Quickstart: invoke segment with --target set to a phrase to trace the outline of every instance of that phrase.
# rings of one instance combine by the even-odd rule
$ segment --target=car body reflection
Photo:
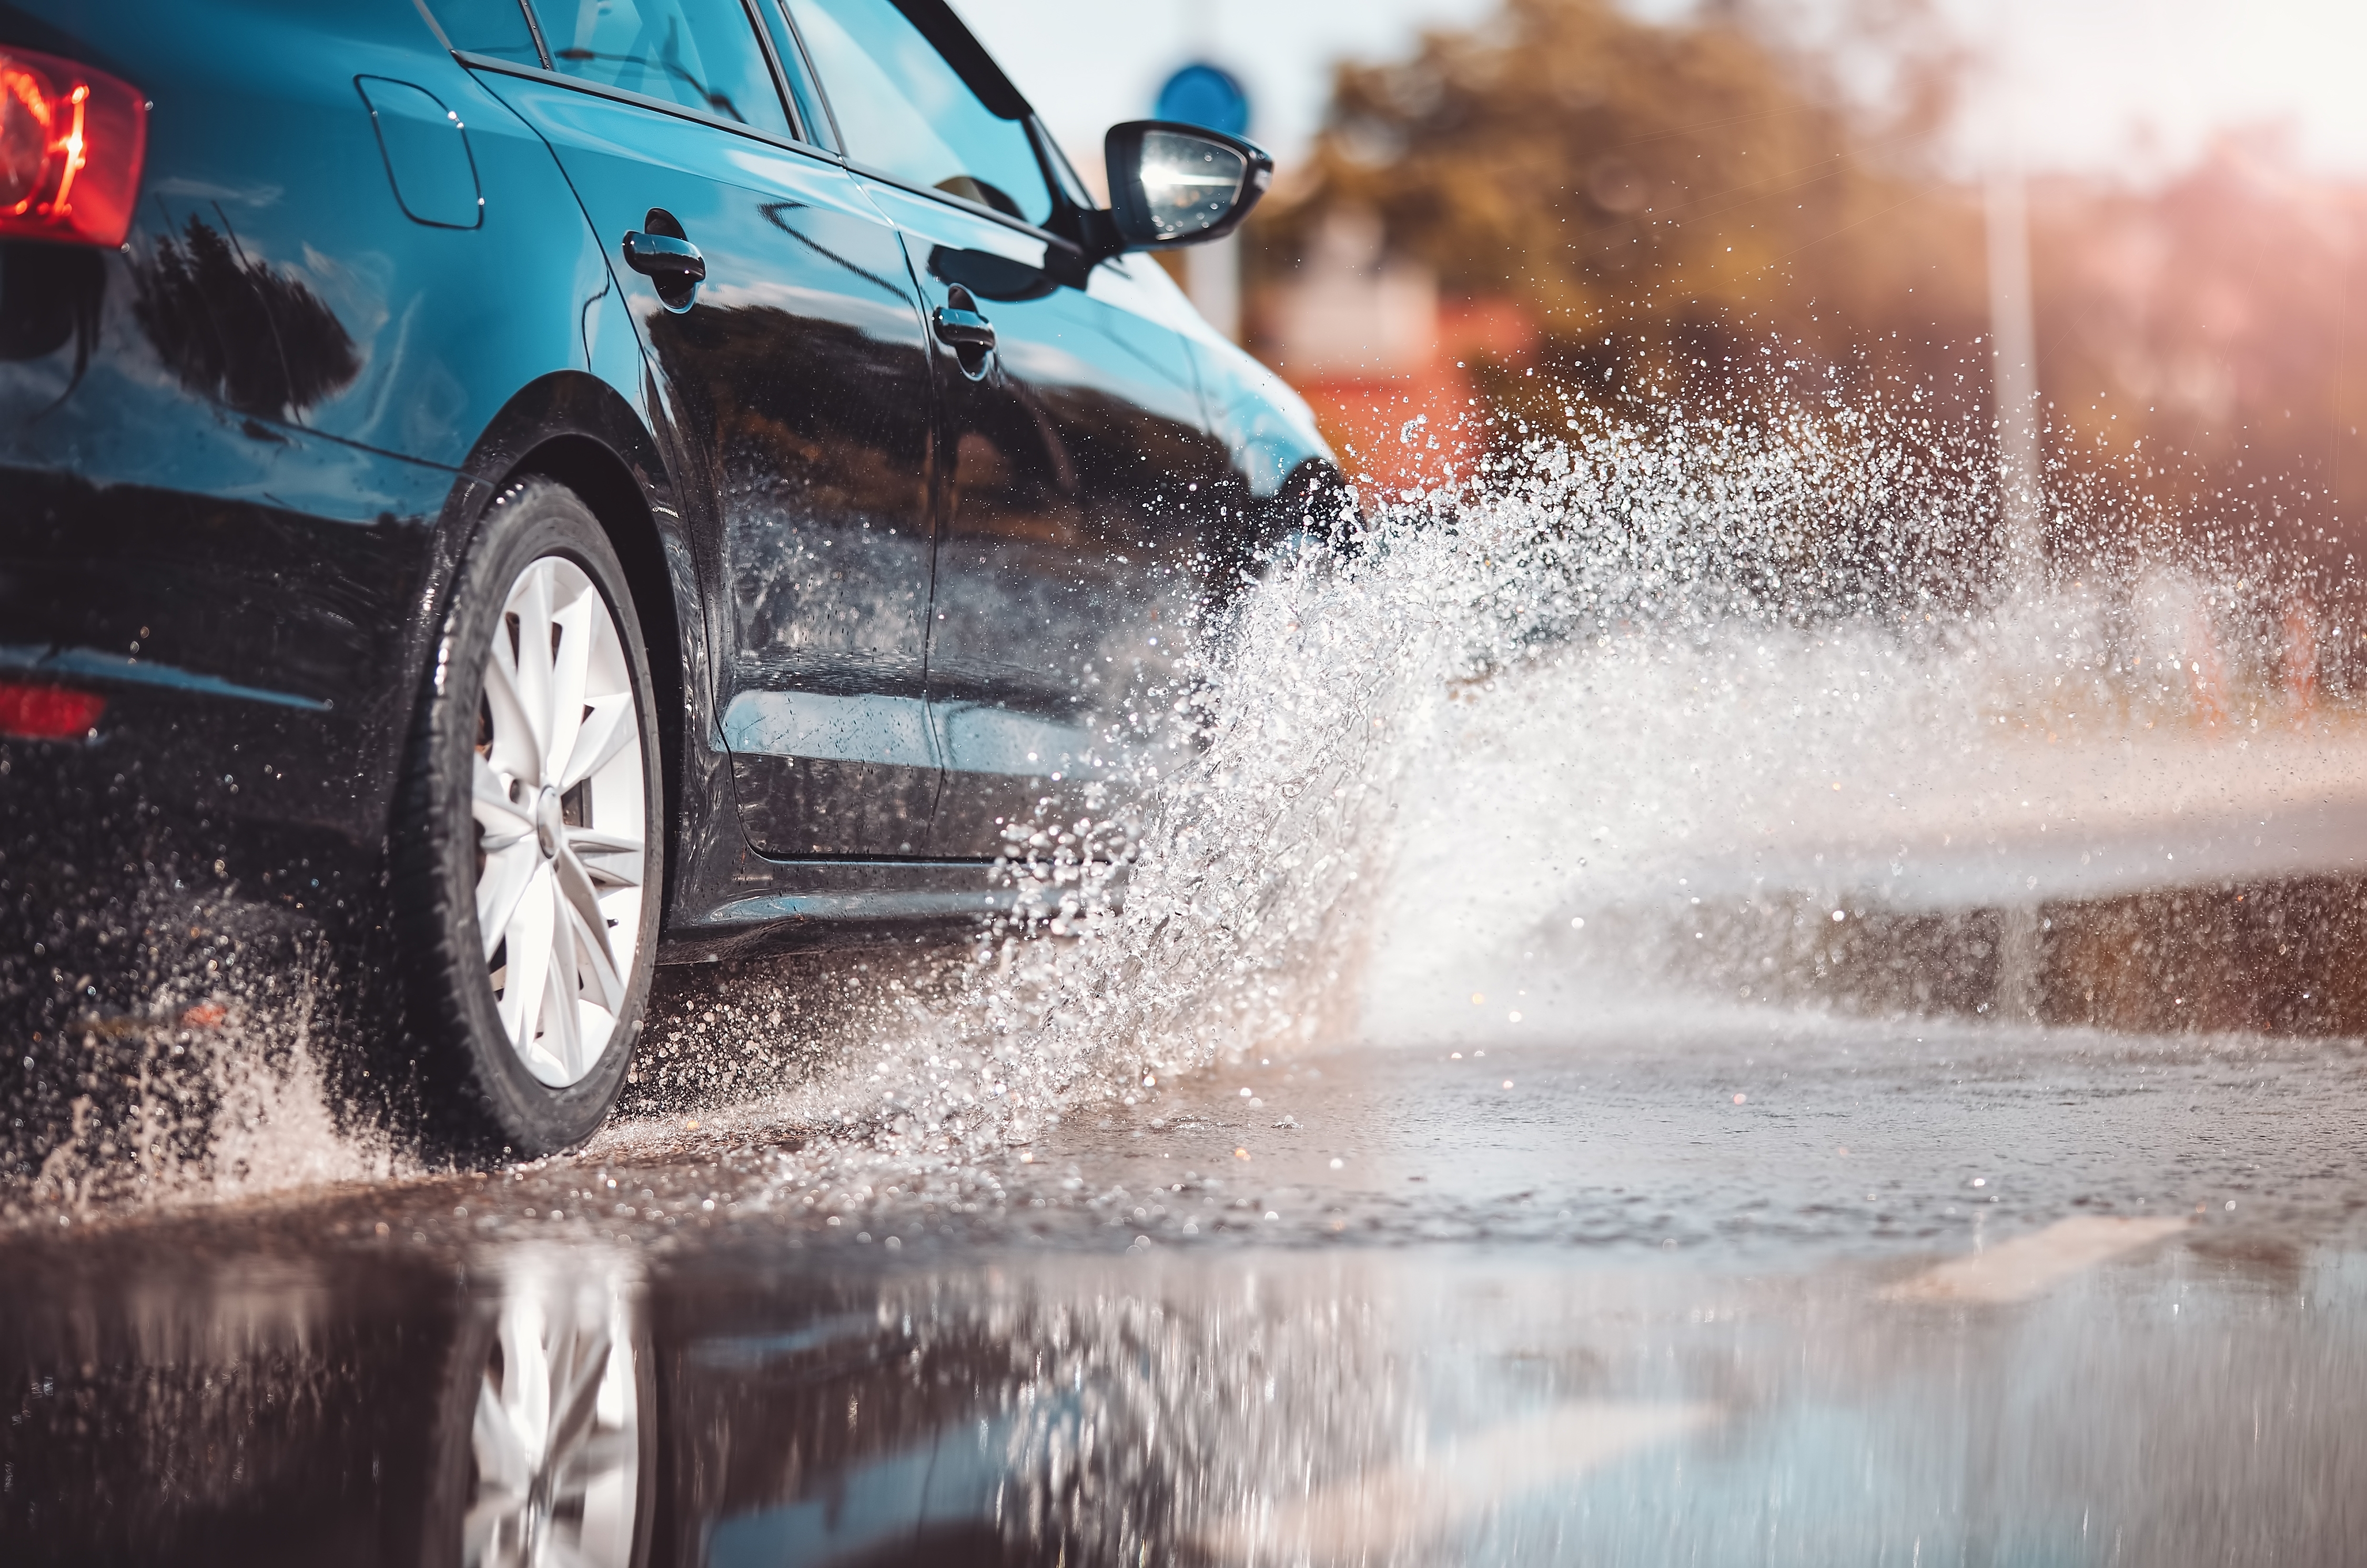
[[[1249,1070],[1033,1144],[1029,1173],[1090,1167],[1073,1207],[1038,1207],[1015,1165],[998,1199],[1025,1221],[902,1210],[900,1241],[794,1204],[666,1202],[694,1219],[679,1230],[626,1204],[595,1218],[561,1168],[327,1196],[261,1216],[223,1212],[0,1236],[0,1345],[18,1390],[0,1431],[0,1562],[852,1565],[1662,1559],[1679,1539],[1702,1561],[2083,1560],[2112,1539],[2135,1562],[2337,1561],[2356,1531],[2355,1377],[2367,1357],[2367,1284],[2353,1181],[2315,1152],[2360,1114],[2356,1074],[2325,1063],[2305,1097],[2264,1112],[2248,1093],[2164,1119],[2099,1061],[2086,1032],[2000,1031],[1974,1118],[1961,1074],[1920,1099],[1843,1050],[1801,1050],[1690,1125],[1654,1095],[1663,1044],[1491,1049],[1487,1063],[1404,1051],[1329,1057],[1324,1071]],[[1788,919],[1764,926],[1792,986],[1895,1012],[1933,1003],[1883,986],[1964,969],[1962,1005],[2010,993],[2042,1021],[2318,1035],[2359,1027],[2345,966],[2367,886],[2322,877],[1943,914],[1852,914],[1795,952]],[[2078,1120],[1999,1203],[1996,1148],[2070,1105]],[[1502,1072],[1486,1139],[1443,1150],[1434,1130]],[[2225,1079],[2209,1041],[2183,1055],[2154,1040],[2159,1085]],[[1802,1119],[1857,1146],[1802,1153]],[[2241,1148],[2239,1185],[2193,1186]],[[1795,1551],[1765,1553],[1774,1497]],[[2267,1115],[2276,1135],[2245,1144],[2242,1118]]]
[[[1776,1495],[1799,1562],[1971,1555],[2007,1520],[2015,1560],[2078,1561],[2097,1536],[2149,1545],[2143,1561],[2215,1561],[2234,1521],[2296,1560],[2331,1560],[2343,1533],[2344,1496],[2346,1393],[2285,1374],[2360,1353],[2367,1301],[2356,1252],[2333,1244],[2249,1245],[2170,1219],[2087,1256],[2047,1293],[1932,1298],[1907,1259],[1746,1279],[1631,1260],[1371,1251],[882,1260],[851,1246],[825,1270],[713,1252],[645,1276],[627,1256],[525,1246],[465,1266],[402,1236],[357,1236],[293,1264],[285,1239],[175,1274],[137,1266],[120,1236],[51,1253],[20,1241],[6,1304],[21,1390],[0,1438],[0,1540],[9,1562],[893,1564],[1458,1561],[1649,1561],[1680,1538],[1714,1562],[1751,1555]],[[2075,1436],[2080,1463],[2000,1462]],[[2266,1378],[2285,1390],[2271,1412],[2248,1392]]]
[[[1004,1310],[933,1312],[928,1283],[871,1276],[649,1290],[630,1256],[530,1247],[462,1265],[357,1227],[358,1243],[297,1264],[244,1255],[164,1271],[137,1266],[117,1241],[19,1260],[45,1289],[7,1294],[5,1316],[22,1370],[19,1403],[0,1438],[0,1540],[11,1563],[362,1562],[479,1565],[1005,1561],[1032,1536],[1048,1539],[1048,1561],[1078,1546],[1080,1520],[1138,1533],[1145,1511],[1109,1491],[1112,1426],[1098,1367],[1087,1380]],[[1082,1326],[1061,1311],[1059,1341]]]
[[[161,1269],[128,1266],[124,1257],[40,1271],[43,1289],[10,1291],[1,1316],[22,1364],[21,1402],[6,1429],[0,1556],[18,1564],[190,1562],[627,1565],[646,1561],[655,1470],[647,1348],[637,1270],[628,1259],[527,1252],[480,1277],[381,1253],[295,1261],[252,1256]]]

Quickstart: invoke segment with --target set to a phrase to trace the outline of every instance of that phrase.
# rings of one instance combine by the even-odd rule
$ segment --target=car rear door
[[[899,236],[821,142],[827,133],[787,109],[776,72],[796,71],[741,0],[532,0],[550,71],[517,70],[487,80],[549,140],[605,243],[641,331],[685,476],[712,512],[691,529],[707,545],[708,635],[715,651],[716,706],[749,842],[766,857],[889,857],[924,854],[940,773],[925,708],[926,619],[934,547],[928,493],[932,404],[929,349]],[[686,245],[705,269],[700,282],[678,271]]]
[[[1189,353],[1140,278],[1120,264],[1086,268],[1076,247],[1045,231],[1065,200],[1020,103],[995,73],[983,94],[975,81],[982,57],[933,0],[789,0],[855,175],[902,233],[934,329],[943,460],[928,688],[946,779],[930,843],[944,857],[994,856],[1013,825],[1104,813],[1145,737],[1128,718],[1161,701],[1170,652],[1198,598],[1195,488],[1222,474],[1222,454],[1206,435]]]

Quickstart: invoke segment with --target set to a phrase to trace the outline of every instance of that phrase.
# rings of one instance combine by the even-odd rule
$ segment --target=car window
[[[538,67],[544,62],[517,0],[433,0],[432,12],[447,45],[455,51]]]
[[[554,69],[595,84],[682,105],[708,115],[786,137],[792,132],[770,68],[741,0],[533,0]]]
[[[915,186],[964,198],[1030,222],[1043,223],[1053,212],[1053,195],[1024,123],[996,116],[891,0],[787,0],[835,118],[846,156]]]

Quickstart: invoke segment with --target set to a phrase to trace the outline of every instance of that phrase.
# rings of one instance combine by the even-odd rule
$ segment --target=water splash
[[[26,1055],[23,1065],[36,1096],[62,1105],[64,1115],[30,1145],[38,1157],[27,1178],[0,1188],[0,1219],[43,1225],[156,1205],[237,1200],[328,1183],[385,1179],[403,1167],[391,1140],[338,1113],[324,1060],[337,1049],[334,1005],[341,979],[327,945],[314,934],[248,931],[153,977],[146,1006],[76,1019],[43,1056]]]
[[[2217,791],[2249,811],[2298,780],[2366,778],[2350,712],[2348,631],[2265,534],[2225,529],[2183,543],[2142,512],[2090,500],[2052,518],[2053,569],[2040,580],[2003,581],[1987,446],[1909,396],[1857,403],[1780,379],[1707,409],[1628,416],[1566,397],[1557,417],[1477,418],[1427,482],[1371,497],[1362,516],[1320,516],[1199,625],[1173,665],[1139,680],[1103,761],[1136,786],[1129,804],[1014,830],[1002,867],[1030,907],[956,951],[923,944],[667,974],[617,1124],[594,1144],[594,1157],[661,1156],[692,1129],[807,1147],[781,1191],[862,1187],[873,1168],[953,1167],[1024,1153],[1054,1120],[1138,1102],[1212,1062],[1363,1038],[1383,1043],[1665,1022],[1676,1007],[1794,1006],[1887,908],[1979,922],[1965,994],[2001,985],[2005,878],[2037,879],[2030,858],[2118,801],[2131,833],[2156,824],[2162,797]],[[206,1093],[159,1098],[153,1159],[200,1165],[215,1196],[397,1172],[391,1155],[342,1130],[301,1001],[279,996],[208,1046]],[[1944,942],[1866,960],[1946,976],[1956,960]],[[106,1153],[83,1127],[46,1182],[82,1201],[73,1160]],[[1943,1005],[1956,993],[1909,983],[1865,994],[1886,1009]]]
[[[2356,776],[2336,625],[2301,640],[2292,608],[2305,574],[2262,536],[2181,543],[2127,508],[2055,517],[2052,571],[2004,582],[1988,453],[1973,433],[1942,429],[1910,399],[1857,409],[1820,394],[1642,423],[1570,404],[1559,431],[1507,421],[1489,457],[1384,499],[1352,525],[1285,554],[1197,644],[1196,740],[1115,835],[1127,876],[1116,908],[1079,849],[1056,924],[1074,941],[989,940],[905,1057],[866,1060],[866,1092],[888,1085],[889,1142],[907,1153],[1025,1142],[1040,1119],[1149,1097],[1162,1081],[1216,1061],[1346,1039],[1415,1040],[1455,1034],[1467,995],[1494,1028],[1625,1027],[1689,1006],[1792,1006],[1830,964],[1826,919],[1862,945],[1870,903],[1979,925],[1977,991],[2013,985],[1999,912],[2049,897],[2117,895],[2178,876],[2135,864],[2107,877],[2097,832],[2150,833],[2169,796],[2216,794],[2239,813],[2290,796],[2295,778]],[[1949,1005],[1954,992],[1905,983],[1861,999],[1887,1010]],[[823,1075],[795,1113],[857,1126]],[[1927,958],[1893,945],[1866,961],[1910,969]]]

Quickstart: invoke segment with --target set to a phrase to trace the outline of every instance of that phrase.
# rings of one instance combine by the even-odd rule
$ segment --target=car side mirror
[[[1249,214],[1270,185],[1274,168],[1270,155],[1251,142],[1201,127],[1178,122],[1148,120],[1115,125],[1105,137],[1105,157],[1116,250],[1163,248],[1216,239],[1232,232]]]

